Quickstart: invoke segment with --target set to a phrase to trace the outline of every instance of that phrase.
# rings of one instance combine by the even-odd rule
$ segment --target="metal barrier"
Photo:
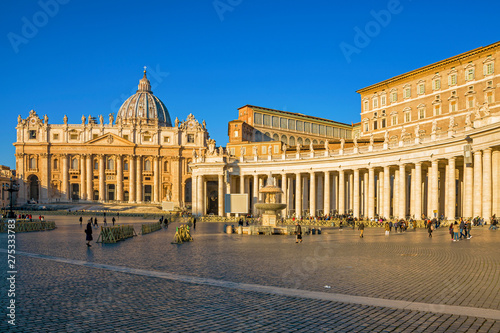
[[[122,226],[107,227],[101,226],[101,232],[98,238],[97,243],[115,243],[121,240],[127,239],[137,235],[132,225],[126,225]]]
[[[16,221],[14,231],[17,232],[22,232],[41,231],[52,230],[56,228],[55,221],[46,221],[26,222]],[[7,232],[8,226],[7,220],[2,220],[0,223],[0,232]]]
[[[154,222],[156,223],[142,224],[141,229],[141,233],[142,235],[150,233],[161,229],[162,227],[161,222]]]

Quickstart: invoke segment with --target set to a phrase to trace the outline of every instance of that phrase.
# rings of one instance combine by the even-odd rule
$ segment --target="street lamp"
[[[2,191],[5,192],[9,192],[10,194],[10,205],[9,212],[7,217],[10,218],[15,218],[16,216],[13,211],[13,192],[15,192],[19,191],[19,186],[16,182],[16,181],[12,179],[12,176],[10,179],[10,184],[3,184],[2,187]]]

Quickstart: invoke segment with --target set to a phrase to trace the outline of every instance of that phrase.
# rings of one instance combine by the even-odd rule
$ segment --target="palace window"
[[[58,170],[58,161],[59,163],[58,159],[54,159],[53,164],[53,168],[54,170]]]
[[[151,162],[150,160],[146,160],[144,163],[144,170],[147,171],[151,171],[152,169]]]
[[[261,153],[263,154],[267,154],[267,147],[266,146],[262,146],[261,149]]]
[[[311,131],[311,123],[305,122],[304,125],[304,132],[310,133]]]
[[[453,74],[448,77],[448,83],[451,87],[452,86],[457,84],[457,74]]]
[[[328,126],[326,128],[327,133],[326,131],[326,135],[328,136],[333,136],[333,128]]]
[[[441,114],[441,105],[435,105],[434,108],[434,116],[437,116]]]
[[[169,170],[169,162],[167,161],[165,161],[163,167],[164,165],[164,172],[168,172]]]
[[[32,170],[36,169],[36,159],[33,157],[32,156],[29,160],[29,169],[33,169]]]
[[[392,126],[397,125],[397,114],[393,114],[395,115],[392,115],[391,120],[391,124]]]
[[[373,108],[378,108],[378,98],[374,98],[373,101]]]
[[[432,82],[432,89],[435,90],[439,90],[441,87],[441,80],[439,79],[434,79]]]
[[[486,100],[488,104],[492,104],[494,101],[494,97],[493,92],[488,92],[486,96]]]
[[[474,106],[474,97],[470,96],[472,97],[468,97],[467,102],[467,108],[472,109]]]
[[[425,93],[425,85],[426,84],[423,83],[419,84],[417,90],[419,95],[421,95]]]
[[[288,122],[288,129],[291,130],[295,130],[295,120],[293,120],[289,119]]]
[[[99,168],[99,163],[97,159],[95,160],[94,161],[94,170],[98,170]]]
[[[326,135],[326,129],[324,125],[319,125],[319,134],[322,135]]]
[[[391,102],[397,102],[397,92],[392,92],[391,95]]]
[[[369,130],[369,125],[368,121],[364,123],[364,132],[368,132]]]
[[[386,126],[386,119],[385,118],[381,120],[381,128],[385,128]]]
[[[59,135],[60,134],[57,133],[53,134],[53,140],[59,140]]]
[[[254,113],[254,124],[258,125],[262,125],[262,114],[258,113]]]
[[[376,130],[378,129],[378,121],[374,120],[373,123],[373,129]]]
[[[305,124],[301,121],[297,121],[296,124],[296,130],[299,131],[303,131],[304,129],[304,125],[302,124]]]
[[[381,97],[381,106],[385,106],[386,104],[386,97],[387,96],[383,95]]]
[[[124,171],[128,171],[129,169],[129,165],[128,161],[124,161],[123,168]]]
[[[278,154],[279,152],[279,147],[280,146],[276,145],[274,147],[274,154]]]
[[[113,159],[109,158],[107,161],[107,169],[110,170],[114,170],[114,163]]]
[[[315,134],[319,134],[319,126],[318,124],[314,124],[313,122],[312,127],[312,133]]]
[[[279,117],[275,116],[273,116],[272,119],[272,126],[276,128],[279,128],[280,126],[279,121]]]
[[[306,138],[306,140],[304,142],[305,145],[308,146],[309,146],[311,142],[309,138]]]
[[[269,126],[270,128],[271,124],[271,116],[269,115],[264,114],[263,117],[263,125],[265,126]]]
[[[412,88],[408,87],[404,89],[404,96],[405,100],[406,98],[410,98],[411,96],[411,89]]]
[[[303,144],[303,140],[300,136],[297,140],[298,143],[302,145]]]
[[[492,62],[488,62],[490,63],[485,64],[484,69],[484,75],[492,75],[494,72],[494,63]]]
[[[419,115],[419,119],[424,119],[425,117],[425,108],[423,107],[421,108],[419,108],[418,113]]]
[[[170,137],[168,136],[164,136],[163,141],[165,143],[170,143]]]
[[[188,134],[187,137],[187,143],[194,143],[194,135],[192,134]]]
[[[29,133],[29,139],[36,139],[36,132],[38,131],[34,130],[30,130]]]
[[[457,110],[457,105],[456,101],[452,101],[450,104],[450,112],[456,112]]]
[[[152,137],[149,135],[144,135],[144,142],[150,142],[152,141]]]
[[[364,102],[364,111],[368,111],[369,109],[369,102],[370,101],[366,100]]]
[[[410,122],[411,120],[411,111],[406,111],[404,114],[404,121],[406,122]]]
[[[73,158],[71,161],[71,169],[74,170],[78,170],[78,160],[77,158]]]
[[[280,118],[280,128],[285,129],[287,129],[287,119],[285,118]]]
[[[475,73],[474,68],[471,68],[466,70],[466,76],[465,80],[468,81],[474,80],[475,75],[474,75]]]
[[[295,146],[295,137],[293,136],[292,135],[289,139],[289,145],[291,146]]]

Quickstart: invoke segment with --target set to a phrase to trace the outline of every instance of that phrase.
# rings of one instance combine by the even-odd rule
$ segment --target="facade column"
[[[469,218],[473,217],[473,199],[474,195],[473,191],[473,187],[474,179],[473,181],[474,173],[474,168],[471,164],[470,166],[464,164],[464,195],[463,193],[464,201],[464,214],[463,212],[464,217]]]
[[[62,154],[61,156],[63,169],[62,167],[62,187],[61,185],[62,199],[64,201],[69,201],[69,171],[68,160],[69,156],[66,154]],[[42,193],[44,192],[43,190],[43,186],[42,187]],[[43,198],[47,200],[47,197]]]
[[[399,168],[396,168],[394,172],[393,189],[393,206],[392,213],[395,218],[399,218],[399,185],[400,175]]]
[[[159,165],[158,157],[154,155],[153,160],[153,202],[158,203],[159,201],[159,190],[158,192],[159,186],[159,180],[158,182],[159,176]],[[190,184],[193,185],[193,183]]]
[[[384,199],[383,206],[383,214],[385,218],[386,219],[390,219],[390,208],[391,190],[390,185],[391,187],[390,178],[390,166],[384,166],[384,190],[383,201]]]
[[[245,192],[245,176],[242,174],[240,174],[240,194],[244,194]]]
[[[86,175],[86,181],[87,191],[86,189],[87,195],[87,200],[91,201],[94,200],[93,195],[93,158],[91,154],[90,154],[86,156],[86,166],[87,170]]]
[[[492,214],[500,215],[500,151],[494,150],[492,153],[492,190],[493,188],[492,195]]]
[[[309,195],[310,193],[309,212],[310,216],[312,217],[316,216],[316,180],[315,173],[311,171],[310,176],[310,184]]]
[[[323,175],[324,174],[320,173],[317,176],[316,181],[317,179],[316,188],[316,209],[322,211],[324,216],[324,188]]]
[[[354,196],[353,201],[353,217],[355,218],[359,218],[360,216],[360,192],[359,194],[360,186],[359,182],[360,178],[359,170],[357,167],[354,171],[353,182],[354,186],[353,195]]]
[[[437,217],[439,213],[439,194],[438,189],[439,183],[438,185],[439,169],[439,163],[437,159],[433,160],[432,159],[431,181],[431,216],[433,217]]]
[[[363,174],[363,215],[365,219],[369,218],[369,192],[369,175],[367,171],[366,170]]]
[[[377,212],[379,216],[383,216],[384,215],[383,211],[384,195],[384,184],[385,182],[384,171],[383,169],[379,172],[378,177],[378,181],[379,195],[377,199]]]
[[[86,172],[85,155],[81,153],[80,158],[80,193],[79,200],[82,201],[86,200],[87,197],[86,192]]]
[[[259,193],[259,182],[258,180],[259,178],[257,174],[254,174],[253,177],[253,188],[252,207],[252,211],[255,218],[257,215],[257,209],[255,208],[255,204],[258,203]]]
[[[439,201],[438,216],[444,215],[446,211],[446,205],[447,199],[445,191],[447,180],[448,170],[448,166],[446,165],[444,170],[439,170],[439,183],[438,187],[439,195]]]
[[[129,158],[129,202],[133,204],[136,200],[136,159],[134,155],[130,155]]]
[[[483,179],[483,187],[482,192],[483,190],[482,200],[483,198],[482,207],[482,216],[485,220],[489,222],[492,215],[492,182],[491,184],[492,178],[492,149],[488,148],[483,151],[483,171],[482,175]]]
[[[286,173],[282,173],[284,174],[281,174],[281,188],[282,192],[281,197],[281,203],[286,204],[287,204],[287,194],[288,196],[287,187],[287,177]],[[286,218],[287,216],[287,208],[289,208],[290,207],[285,207],[282,211],[282,217]]]
[[[224,216],[224,180],[223,178],[225,177],[221,174],[219,174],[218,177],[218,216]]]
[[[193,215],[199,214],[198,213],[198,207],[197,203],[198,197],[198,176],[192,174],[192,198],[191,211]]]
[[[421,162],[417,162],[416,164],[415,162],[415,185],[414,194],[415,192],[414,198],[415,202],[414,203],[414,213],[416,221],[421,219],[422,211],[422,164]]]
[[[300,219],[302,215],[302,188],[301,175],[300,173],[296,173],[296,199],[295,206],[296,218]]]
[[[408,193],[410,205],[410,216],[414,218],[415,218],[415,188],[416,184],[415,179],[416,171],[414,167],[412,167],[410,172],[410,176],[411,180],[410,181],[410,189]]]
[[[370,167],[368,171],[368,219],[370,219],[374,218],[375,214],[374,215],[375,201],[375,195],[374,191],[375,189],[375,185],[374,168]]]
[[[197,203],[198,215],[202,216],[206,214],[205,206],[204,187],[204,175],[200,175],[196,178],[198,178],[197,185],[197,193],[198,191],[197,198]]]
[[[329,171],[325,171],[324,178],[324,207],[324,215],[329,215],[330,213],[331,208],[330,207],[331,197],[330,190],[331,192],[330,177],[330,173]]]
[[[482,169],[482,152],[477,150],[474,154],[474,191],[473,195],[474,199],[473,204],[473,217],[478,217],[476,216],[482,217],[482,174],[483,176]]]
[[[106,199],[105,186],[105,155],[100,153],[99,158],[99,201],[105,201]]]
[[[406,215],[406,172],[405,165],[406,164],[402,163],[399,166],[399,197],[398,201],[399,205],[398,214],[400,219],[405,219]]]
[[[447,204],[445,212],[448,221],[452,221],[455,219],[456,213],[455,215],[456,209],[456,186],[455,163],[455,157],[450,157],[448,161],[448,174],[446,175],[447,179]]]
[[[338,183],[338,214],[341,215],[345,214],[345,181],[344,177],[345,175],[345,171],[343,170],[339,170]]]
[[[123,201],[123,191],[124,193],[123,186],[123,156],[119,153],[116,157],[116,162],[117,160],[116,167],[116,183],[117,181],[116,189],[117,193],[116,194],[116,200],[119,201]]]
[[[351,172],[349,172],[348,185],[348,191],[347,202],[349,203],[348,206],[349,211],[352,211],[353,207],[353,199],[354,201],[353,194],[353,188],[354,190],[353,181],[353,173]]]
[[[142,166],[143,160],[142,156],[137,156],[136,171],[136,202],[140,203],[141,202],[143,201],[143,197],[142,172]],[[178,182],[178,178],[177,180],[174,180],[174,182]]]

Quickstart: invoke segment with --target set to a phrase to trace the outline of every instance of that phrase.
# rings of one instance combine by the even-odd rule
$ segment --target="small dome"
[[[117,119],[121,119],[122,121],[135,118],[139,119],[152,120],[158,119],[159,124],[162,125],[171,127],[172,125],[169,113],[163,102],[152,94],[150,82],[147,78],[146,74],[146,70],[144,70],[144,75],[139,83],[137,92],[125,101],[120,108],[117,115]]]

